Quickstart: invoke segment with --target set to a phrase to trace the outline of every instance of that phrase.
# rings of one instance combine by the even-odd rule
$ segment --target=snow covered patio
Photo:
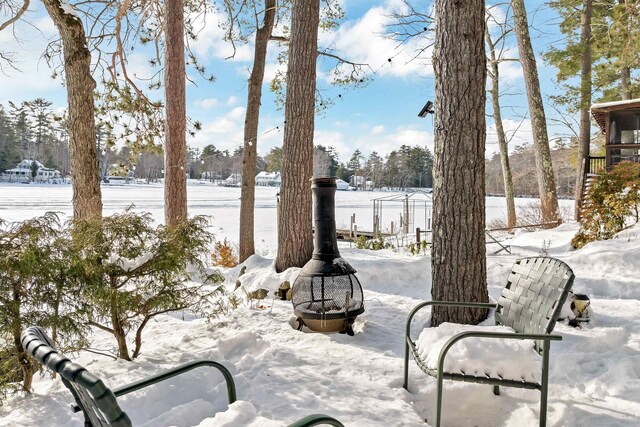
[[[136,426],[281,426],[311,413],[325,413],[336,417],[348,426],[420,426],[433,417],[435,381],[411,365],[410,394],[402,388],[403,326],[409,310],[430,294],[430,259],[423,256],[411,256],[388,250],[375,252],[344,248],[342,254],[357,270],[365,291],[366,312],[356,320],[354,337],[337,334],[302,333],[295,330],[290,301],[266,299],[252,308],[244,306],[210,323],[184,315],[164,316],[149,326],[144,353],[132,363],[85,352],[72,357],[114,388],[197,358],[217,359],[230,369],[236,381],[239,401],[226,408],[223,376],[203,368],[119,399]],[[576,230],[575,225],[565,225],[553,230],[519,234],[510,241],[514,255],[488,256],[489,296],[497,298],[515,258],[539,254],[541,247],[550,246],[549,255],[564,260],[577,274],[573,290],[589,294],[594,319],[580,330],[558,323],[554,332],[563,336],[563,341],[552,343],[548,420],[553,426],[636,426],[640,415],[640,226],[622,233],[617,240],[591,243],[579,251],[570,251],[568,243]],[[533,426],[538,424],[539,392],[504,388],[501,396],[494,396],[490,386],[445,382],[443,415],[445,426]],[[44,376],[36,378],[33,396],[9,398],[0,409],[0,426],[42,425],[44,415],[48,425],[82,425],[82,417],[70,411],[71,396],[60,381]],[[272,268],[272,259],[255,256],[249,260],[241,283],[249,290],[261,288],[275,290],[282,281],[296,277],[295,268],[278,275]],[[111,346],[110,338],[97,332],[91,348],[105,350]],[[233,290],[240,268],[227,271],[227,286]]]

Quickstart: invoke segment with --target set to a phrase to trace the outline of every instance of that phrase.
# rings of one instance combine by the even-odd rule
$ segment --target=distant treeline
[[[64,115],[57,116],[51,108],[52,102],[39,98],[18,104],[10,102],[7,106],[0,104],[0,172],[15,167],[22,159],[34,159],[51,168],[58,169],[64,177],[70,173],[68,138]],[[357,149],[346,162],[341,162],[335,149],[319,145],[314,148],[314,176],[335,176],[359,187],[396,188],[431,187],[433,158],[431,151],[420,145],[410,146],[404,145],[383,156],[374,151],[366,157]],[[98,128],[97,146],[101,175],[109,175],[109,165],[118,164],[133,172],[134,176],[152,181],[163,177],[164,163],[162,150],[133,155],[128,147],[106,147],[104,133]],[[224,179],[242,170],[243,147],[239,146],[233,151],[217,149],[214,145],[208,145],[202,149],[188,148],[187,171],[190,178],[215,180]],[[538,191],[533,150],[531,144],[524,144],[516,147],[510,155],[515,195],[537,197]],[[575,181],[577,150],[574,142],[557,144],[552,151],[552,155],[559,196],[572,196]],[[486,189],[488,194],[504,194],[499,154],[495,154],[486,164]],[[281,171],[282,149],[274,146],[265,157],[258,156],[256,164],[256,174],[261,171]],[[366,180],[372,183],[365,187]]]
[[[512,172],[514,191],[515,197],[539,197],[538,182],[536,177],[535,158],[532,145],[529,143],[516,146],[509,156],[509,160]],[[551,155],[556,181],[557,193],[559,197],[573,197],[574,193],[577,158],[577,139],[569,142],[557,142],[555,146],[551,151]],[[486,190],[488,194],[499,195],[504,195],[504,186],[499,153],[495,153],[492,158],[486,161]]]
[[[52,103],[41,98],[16,104],[9,102],[7,106],[0,104],[0,172],[15,167],[22,159],[31,159],[38,160],[46,166],[60,171],[64,176],[68,174],[70,167],[68,143],[68,135],[63,117],[55,115],[51,107]]]

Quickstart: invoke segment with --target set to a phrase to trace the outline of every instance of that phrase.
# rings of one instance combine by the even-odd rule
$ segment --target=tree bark
[[[559,220],[559,212],[555,179],[550,152],[545,113],[540,88],[535,57],[530,38],[526,10],[523,0],[512,0],[512,4],[516,34],[520,58],[524,76],[527,96],[530,110],[537,178],[541,204],[541,211],[544,222],[553,222]]]
[[[248,84],[248,98],[244,129],[244,140],[240,218],[239,261],[242,262],[255,253],[254,238],[255,175],[255,171],[257,151],[257,137],[262,88],[265,69],[267,46],[272,33],[275,19],[275,0],[265,0],[265,9],[262,27],[257,29],[255,42],[253,67]]]
[[[126,338],[126,334],[123,327],[118,315],[117,300],[116,291],[112,289],[110,300],[111,308],[110,306],[111,323],[113,334],[118,344],[118,356],[124,360],[131,361],[128,349]]]
[[[82,21],[76,16],[66,11],[62,7],[61,0],[43,0],[46,9],[59,31],[63,46],[64,67],[68,104],[68,127],[71,167],[74,220],[87,220],[102,217],[102,203],[99,172],[99,164],[96,149],[96,134],[93,91],[97,87],[90,71],[91,55],[87,45],[86,37]]]
[[[623,67],[620,72],[621,73],[620,86],[621,100],[628,100],[632,99],[631,96],[631,88],[630,84],[631,78],[631,69],[628,67]]]
[[[580,127],[578,147],[578,161],[576,170],[575,199],[574,216],[576,220],[580,220],[580,210],[582,205],[582,201],[584,182],[585,160],[590,155],[590,130],[591,126],[590,117],[591,93],[592,89],[591,74],[592,63],[591,56],[591,28],[592,0],[584,0],[581,21],[581,45],[583,49],[581,57],[581,96]]]
[[[319,0],[294,1],[292,6],[291,31],[286,86],[285,121],[283,148],[282,181],[280,195],[281,213],[278,230],[278,251],[276,261],[276,270],[280,272],[292,267],[302,267],[311,257],[313,249],[312,232],[312,198],[309,181],[313,172],[313,147],[316,77],[317,42],[319,19]]]
[[[486,140],[485,105],[486,61],[484,40],[485,22],[484,0],[436,0],[436,25],[434,59],[435,81],[435,140],[433,217],[432,286],[432,300],[437,301],[465,301],[488,302],[488,293],[486,279],[485,220],[485,144]],[[486,318],[486,310],[434,307],[432,318],[432,327],[445,322],[470,323],[475,324]]]
[[[185,80],[184,13],[183,0],[167,0],[165,4],[165,95],[166,117],[165,132],[166,136],[165,149],[165,178],[164,189],[165,211],[165,223],[170,226],[175,226],[187,218],[186,160],[186,113]]]
[[[491,75],[492,82],[491,91],[493,114],[499,146],[501,164],[504,186],[504,191],[507,208],[507,227],[511,228],[516,225],[516,217],[512,175],[509,161],[508,146],[501,116],[501,110],[499,100],[499,61],[496,57],[495,46],[487,29],[485,32],[487,43],[489,47]]]

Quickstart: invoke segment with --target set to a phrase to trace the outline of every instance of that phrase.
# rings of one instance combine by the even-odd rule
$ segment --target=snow
[[[134,259],[123,258],[116,254],[111,254],[107,261],[109,263],[118,265],[123,271],[130,272],[140,267],[147,262],[153,257],[153,253],[148,252]]]
[[[470,337],[459,341],[452,346],[445,357],[444,372],[463,372],[468,375],[497,377],[519,381],[540,381],[540,358],[534,349],[533,340],[489,339]],[[482,331],[506,333],[514,333],[513,329],[505,326],[479,326],[444,323],[436,328],[426,328],[422,330],[416,343],[420,357],[426,364],[429,369],[437,370],[440,352],[450,338],[458,333],[468,331]]]
[[[314,412],[333,415],[347,426],[423,426],[435,416],[436,383],[411,361],[409,391],[402,389],[405,320],[412,307],[430,296],[431,278],[430,257],[389,249],[374,252],[341,246],[341,254],[355,269],[365,292],[365,312],[356,319],[353,336],[295,331],[291,303],[273,298],[273,292],[283,280],[294,282],[298,269],[276,273],[273,264],[275,241],[275,189],[256,189],[256,211],[258,254],[248,259],[244,275],[240,276],[241,266],[224,271],[228,292],[235,292],[236,279],[248,290],[269,289],[269,296],[256,304],[247,303],[209,322],[185,313],[159,316],[147,326],[141,356],[131,363],[84,351],[69,356],[114,388],[199,358],[218,360],[233,373],[240,400],[228,407],[223,377],[214,369],[200,368],[118,399],[136,426],[282,426]],[[576,224],[567,224],[552,230],[518,233],[508,242],[513,254],[487,255],[489,295],[497,300],[515,259],[545,252],[566,262],[576,274],[573,291],[590,295],[592,320],[578,329],[559,322],[554,331],[564,339],[551,344],[548,426],[638,426],[640,412],[640,225],[625,231],[615,240],[591,243],[579,250],[570,250],[569,242],[577,230]],[[491,386],[444,381],[444,426],[538,426],[540,392],[502,387],[500,396],[493,396]],[[40,426],[83,425],[81,416],[70,412],[71,395],[58,379],[45,375],[36,377],[32,395],[10,395],[0,407],[0,426]],[[0,219],[19,220],[54,209],[70,215],[70,186],[20,185],[0,185]],[[189,186],[190,213],[211,215],[218,238],[238,239],[239,189]],[[163,216],[161,186],[130,186],[103,188],[106,214],[119,211],[135,200],[137,210],[150,211],[159,222]],[[370,222],[371,200],[380,193],[337,192],[338,225],[355,213],[364,230]],[[95,330],[91,346],[102,351],[114,349],[113,337]],[[502,215],[504,201],[497,198],[488,198],[488,217]],[[427,310],[417,316],[413,328],[418,332],[429,320]],[[478,346],[472,343],[467,350],[477,356]]]
[[[65,13],[71,15],[77,19],[79,19],[79,17],[77,11],[74,6],[73,6],[66,0],[60,0],[60,7],[64,12]]]

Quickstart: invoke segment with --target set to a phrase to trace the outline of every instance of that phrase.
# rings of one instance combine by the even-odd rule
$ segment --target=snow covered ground
[[[210,323],[181,313],[161,317],[147,327],[142,355],[133,362],[117,361],[85,351],[72,357],[114,388],[191,360],[203,358],[217,359],[231,370],[237,383],[239,401],[227,408],[223,378],[217,372],[203,368],[118,399],[137,426],[280,426],[311,413],[328,413],[349,426],[422,426],[434,417],[435,382],[411,363],[409,393],[402,388],[402,370],[404,321],[411,308],[430,295],[430,258],[392,250],[373,252],[344,247],[340,252],[355,268],[365,291],[366,312],[355,321],[355,336],[297,332],[293,327],[291,303],[269,298],[251,307],[248,303]],[[551,255],[567,262],[576,274],[574,291],[590,294],[593,321],[579,330],[560,323],[555,330],[565,339],[552,343],[548,417],[550,426],[640,426],[640,225],[621,234],[616,240],[592,243],[575,252],[568,245],[577,225],[567,224],[555,229],[530,233],[521,231],[510,240],[512,255],[488,255],[489,296],[496,299],[516,258],[539,254],[544,246]],[[445,381],[444,406],[444,426],[537,426],[540,392],[503,388],[501,396],[494,396],[490,386]],[[11,396],[0,408],[0,426],[47,426],[82,425],[82,417],[69,411],[70,395],[60,381],[44,376],[36,379],[32,396]],[[53,209],[69,213],[69,188],[27,186],[15,189],[0,185],[0,219],[19,219]],[[190,186],[190,213],[214,214],[220,237],[236,238],[238,190]],[[261,254],[248,259],[241,283],[249,290],[260,288],[273,290],[284,280],[295,279],[297,268],[277,275],[272,266],[275,223],[270,229],[257,231],[264,241]],[[162,217],[162,189],[157,187],[136,191],[121,187],[105,189],[105,210],[113,213],[135,200],[139,208]],[[338,215],[369,215],[371,193],[338,193]],[[259,221],[274,222],[275,190],[258,191]],[[101,350],[113,348],[112,338],[96,331],[92,346]],[[241,267],[226,271],[228,289],[232,292]],[[489,199],[489,206],[499,206],[499,200]],[[417,318],[418,325],[428,318]]]
[[[66,219],[72,216],[71,196],[72,192],[70,185],[0,183],[0,218],[9,221],[21,220],[43,214],[48,211],[61,212]],[[239,236],[240,188],[230,187],[216,187],[207,182],[190,180],[188,187],[188,203],[189,215],[206,215],[211,217],[212,228],[218,239],[228,238],[231,242],[237,243]],[[163,184],[132,184],[119,186],[102,185],[103,204],[105,216],[120,211],[133,204],[137,211],[151,212],[158,221],[164,221]],[[372,230],[373,218],[373,199],[388,196],[395,193],[376,191],[337,191],[336,196],[336,223],[338,228],[349,229],[351,215],[356,214],[356,223],[359,230]],[[255,205],[255,239],[257,254],[268,255],[277,245],[276,201],[279,188],[257,187]],[[487,197],[487,220],[505,217],[505,199],[498,197]],[[395,206],[385,204],[381,226],[383,230],[388,229],[392,220],[397,230],[402,207],[400,203]],[[424,217],[417,208],[415,226],[424,229]],[[516,206],[523,206],[531,203],[534,199],[516,198]],[[574,203],[570,200],[560,200],[561,207],[565,210],[570,210]]]

